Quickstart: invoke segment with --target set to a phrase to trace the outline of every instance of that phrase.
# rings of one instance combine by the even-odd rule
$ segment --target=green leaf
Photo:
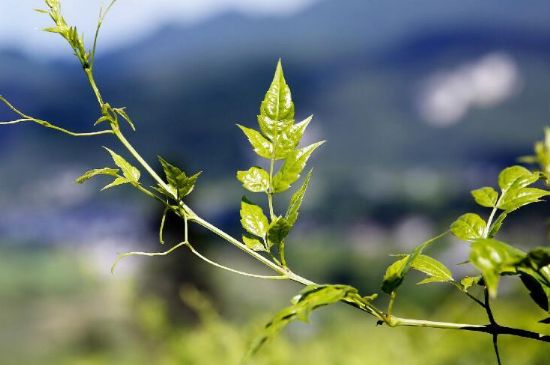
[[[481,271],[484,280],[491,296],[496,298],[499,279],[500,274],[507,272],[515,272],[515,266],[525,255],[523,252],[505,243],[492,239],[478,239],[472,243],[469,259],[472,264]]]
[[[507,212],[502,212],[492,224],[490,230],[489,234],[489,238],[491,238],[495,236],[500,230],[504,221],[508,214]]]
[[[268,140],[259,132],[253,129],[245,127],[241,125],[237,124],[237,126],[241,129],[248,139],[253,148],[255,153],[262,157],[267,159],[271,159],[273,152],[273,147],[272,143]]]
[[[268,220],[266,216],[265,216],[261,207],[250,202],[243,198],[241,202],[240,217],[241,215],[241,224],[244,229],[251,234],[259,237],[265,239],[269,226]]]
[[[391,264],[387,269],[385,273],[381,289],[386,293],[390,294],[398,288],[402,283],[406,274],[409,272],[415,260],[421,255],[424,250],[434,242],[444,236],[448,232],[445,232],[424,242],[415,248],[410,254]]]
[[[123,118],[129,125],[134,132],[136,130],[135,125],[131,119],[128,115],[125,110],[125,108],[113,108],[113,110]]]
[[[289,233],[291,228],[291,226],[284,217],[277,217],[270,225],[267,234],[268,242],[268,246],[270,247],[281,244]]]
[[[503,196],[497,207],[509,213],[522,207],[529,204],[533,203],[540,202],[542,197],[550,195],[550,192],[548,191],[536,188],[515,188],[507,191]]]
[[[273,158],[276,160],[285,159],[294,150],[301,140],[303,136],[305,130],[307,126],[310,122],[312,118],[312,115],[303,121],[295,125],[291,125],[289,128],[283,129],[278,133],[273,136],[272,141],[274,147],[274,151]]]
[[[93,177],[99,175],[106,175],[115,177],[119,177],[118,176],[119,169],[109,168],[101,168],[99,169],[94,169],[87,171],[82,175],[76,179],[76,183],[81,184]]]
[[[134,185],[138,184],[140,177],[140,172],[137,168],[133,166],[128,162],[121,156],[117,154],[113,151],[106,147],[104,147],[110,154],[112,158],[115,163],[121,170],[123,174],[127,181]]]
[[[259,238],[249,234],[244,234],[242,237],[243,241],[247,247],[255,251],[266,251],[266,248],[265,248],[263,243],[261,242]]]
[[[194,188],[197,179],[201,173],[201,171],[189,177],[182,170],[166,161],[162,157],[158,156],[160,162],[165,173],[168,184],[175,190],[171,191],[165,192],[166,193],[176,192],[176,199],[179,200],[191,193]],[[169,197],[174,197],[174,195]]]
[[[451,231],[456,237],[465,241],[473,241],[482,238],[486,227],[485,221],[478,215],[473,213],[466,213],[458,218],[456,221],[451,224],[450,229]]]
[[[498,178],[498,183],[503,193],[511,189],[523,188],[532,184],[538,180],[540,176],[538,173],[534,173],[527,169],[521,166],[517,165],[503,169]]]
[[[103,191],[113,187],[128,183],[130,183],[130,181],[124,177],[117,177],[113,182],[105,186],[100,190]]]
[[[389,294],[396,290],[402,283],[404,279],[406,272],[406,266],[410,258],[410,255],[406,255],[406,256],[391,264],[386,270],[381,288],[384,292]]]
[[[441,262],[429,256],[425,255],[418,255],[411,264],[412,268],[421,272],[422,272],[430,277],[425,279],[417,284],[424,284],[432,282],[450,282],[454,281],[451,271]]]
[[[294,113],[294,105],[292,101],[291,93],[285,79],[281,61],[279,60],[276,69],[273,80],[260,107],[260,114],[258,120],[260,127],[264,135],[271,139],[282,131],[288,128],[293,123]]]
[[[471,191],[472,196],[473,196],[476,203],[482,206],[491,208],[495,207],[496,203],[498,199],[498,193],[491,187],[482,187],[482,188]]]
[[[280,170],[275,175],[273,179],[273,188],[275,193],[286,191],[300,176],[300,174],[305,167],[308,160],[314,150],[324,143],[323,140],[300,149],[293,151],[284,162]]]
[[[264,328],[260,335],[255,338],[248,350],[246,357],[248,358],[259,350],[261,346],[278,335],[289,323],[295,320],[307,321],[311,312],[320,307],[336,303],[358,295],[356,289],[352,287],[344,285],[311,285],[304,288],[300,293],[292,299],[292,305],[278,312]]]
[[[471,286],[478,284],[481,279],[481,276],[478,276],[472,277],[467,276],[460,280],[460,286],[462,291],[467,292]]]
[[[305,195],[313,170],[310,170],[306,176],[302,185],[291,197],[289,206],[286,213],[285,217],[287,221],[290,226],[294,226],[299,214],[299,210]]]
[[[257,167],[252,167],[246,171],[237,171],[237,179],[242,183],[244,188],[252,192],[267,192],[269,188],[269,175],[266,171],[261,168]]]

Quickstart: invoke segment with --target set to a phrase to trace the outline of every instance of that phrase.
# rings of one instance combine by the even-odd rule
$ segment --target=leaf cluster
[[[268,169],[257,166],[251,166],[248,170],[238,171],[236,176],[246,190],[250,192],[266,194],[269,208],[269,215],[265,214],[261,206],[243,197],[240,210],[241,224],[245,232],[242,238],[244,243],[253,250],[271,253],[272,247],[277,247],[281,262],[286,266],[284,255],[284,245],[285,239],[296,222],[303,199],[311,177],[311,169],[308,173],[302,184],[292,196],[285,214],[281,215],[275,214],[273,206],[273,195],[286,191],[299,179],[313,151],[321,145],[323,141],[318,142],[304,147],[300,147],[300,142],[308,125],[313,120],[311,116],[300,122],[295,124],[295,109],[290,89],[285,79],[281,62],[279,59],[273,79],[260,106],[260,112],[257,116],[259,130],[238,125],[248,140],[254,152],[261,158],[267,160]]]
[[[481,272],[484,284],[492,297],[496,297],[500,275],[517,275],[528,289],[534,301],[542,308],[548,311],[550,295],[550,262],[549,257],[550,248],[539,248],[526,253],[510,244],[498,240],[494,238],[501,228],[506,218],[513,212],[528,205],[539,202],[545,197],[550,195],[550,191],[532,186],[545,176],[545,172],[531,171],[522,166],[516,165],[504,169],[498,176],[498,184],[500,193],[491,187],[482,187],[471,192],[476,203],[482,207],[493,209],[487,222],[476,213],[466,213],[450,225],[451,232],[458,238],[470,244],[469,262]]]

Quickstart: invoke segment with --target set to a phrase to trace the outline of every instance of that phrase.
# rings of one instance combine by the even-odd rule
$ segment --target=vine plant
[[[124,122],[135,132],[134,124],[124,107],[113,107],[104,99],[94,78],[94,65],[98,35],[105,16],[116,0],[101,12],[91,49],[87,50],[82,35],[63,18],[59,0],[45,0],[46,9],[38,11],[49,15],[54,24],[45,31],[58,34],[66,40],[80,63],[98,104],[99,114],[94,126],[105,127],[91,132],[74,132],[44,120],[26,114],[0,95],[0,100],[19,117],[2,125],[30,122],[76,137],[92,137],[111,134],[138,164],[138,168],[112,149],[106,148],[115,166],[95,169],[86,172],[75,181],[80,184],[100,174],[113,178],[102,190],[127,184],[164,206],[159,233],[159,242],[164,245],[163,226],[167,214],[173,214],[183,220],[183,240],[165,251],[156,253],[132,252],[119,255],[112,268],[124,257],[134,255],[166,255],[182,246],[202,260],[218,268],[258,279],[290,280],[306,286],[293,300],[290,305],[277,313],[252,343],[247,356],[252,355],[267,341],[274,337],[289,323],[295,320],[307,320],[310,313],[318,307],[340,302],[351,305],[373,317],[379,325],[422,327],[486,333],[492,337],[497,363],[501,364],[497,339],[501,335],[517,336],[550,343],[550,335],[502,325],[492,315],[491,302],[497,297],[499,278],[504,275],[517,276],[527,288],[534,302],[548,313],[550,300],[550,247],[538,247],[527,252],[495,238],[510,214],[549,195],[548,189],[533,186],[540,181],[550,186],[550,129],[545,129],[545,140],[535,144],[535,155],[522,158],[523,162],[537,165],[537,169],[531,170],[518,165],[505,168],[498,176],[498,191],[491,187],[484,187],[471,191],[475,202],[489,211],[487,221],[475,213],[466,213],[451,224],[449,230],[417,246],[412,252],[402,255],[386,269],[381,286],[382,292],[389,296],[387,308],[383,309],[376,302],[377,294],[363,295],[355,288],[347,285],[319,284],[297,274],[288,266],[285,256],[285,242],[297,220],[312,174],[310,169],[292,196],[285,213],[275,212],[274,199],[297,184],[311,155],[324,141],[302,147],[300,143],[312,116],[296,124],[294,104],[279,61],[271,84],[260,106],[260,112],[257,118],[259,130],[239,125],[255,153],[265,160],[265,169],[256,165],[235,175],[246,190],[266,199],[266,213],[261,205],[243,197],[240,213],[243,233],[240,241],[196,214],[185,201],[192,191],[201,172],[189,175],[159,156],[164,176],[160,176],[129,142],[123,130]],[[482,307],[487,312],[488,324],[466,324],[397,317],[393,311],[399,288],[410,270],[420,271],[427,277],[418,284],[448,283]],[[217,263],[202,255],[189,240],[188,227],[190,223],[200,225],[273,271],[275,275],[262,275],[245,272]],[[468,261],[480,274],[458,280],[444,264],[425,253],[439,238],[450,233],[467,243],[471,249]],[[155,186],[144,186],[140,179],[143,170],[155,181]],[[550,314],[539,322],[550,324]],[[477,297],[475,287],[480,288],[484,296]]]

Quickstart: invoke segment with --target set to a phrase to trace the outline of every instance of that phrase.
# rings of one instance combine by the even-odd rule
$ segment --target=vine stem
[[[385,316],[382,312],[373,305],[362,302],[358,303],[354,302],[345,302],[382,320],[390,327],[404,326],[415,327],[424,327],[479,332],[492,334],[493,338],[502,334],[522,337],[550,343],[550,336],[526,330],[501,326],[494,322],[487,325],[479,325],[411,319],[397,317],[390,314]],[[192,221],[205,228],[238,248],[269,268],[280,274],[282,277],[304,285],[317,285],[314,282],[296,274],[286,267],[282,267],[249,248],[241,242],[197,215],[186,205],[180,200],[179,204],[183,211],[183,218],[187,225],[187,220]],[[141,156],[124,136],[118,127],[111,125],[113,133],[132,155],[145,169],[156,182],[166,190],[170,191],[167,185]],[[85,68],[88,79],[101,108],[105,105],[94,79],[91,69]],[[486,227],[489,227],[496,212],[494,207]],[[488,236],[489,228],[485,228],[484,236]],[[272,175],[273,160],[270,167],[270,175]]]

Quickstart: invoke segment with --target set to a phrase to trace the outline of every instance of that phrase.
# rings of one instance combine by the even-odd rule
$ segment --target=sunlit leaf
[[[429,256],[425,255],[419,255],[412,261],[411,266],[412,268],[425,274],[430,276],[417,284],[424,284],[434,282],[450,282],[454,280],[451,272],[444,264],[437,260]]]
[[[118,177],[118,175],[119,169],[109,168],[101,168],[99,169],[94,169],[87,171],[82,175],[76,179],[76,183],[81,184],[93,177],[99,175],[105,175],[109,176]]]
[[[516,189],[525,187],[530,185],[537,181],[540,177],[538,173],[534,173],[527,169],[521,166],[515,165],[517,166],[512,166],[505,169],[500,173],[498,179],[498,183],[504,194],[504,192],[510,189]]]
[[[484,280],[491,296],[496,297],[500,275],[505,272],[515,272],[514,265],[518,263],[525,255],[523,252],[505,243],[492,239],[478,239],[472,243],[469,259],[472,264],[481,271]]]
[[[312,170],[310,170],[306,176],[302,185],[292,196],[285,217],[290,226],[294,225],[297,219],[299,214],[299,210],[303,200],[312,174]]]
[[[321,141],[300,149],[293,151],[284,162],[280,170],[275,175],[273,179],[273,187],[275,193],[286,191],[300,176],[300,174],[305,167],[308,160],[314,150],[325,142]]]
[[[295,320],[307,321],[311,312],[317,308],[339,302],[351,296],[357,296],[357,290],[352,287],[344,285],[311,285],[304,288],[300,293],[292,299],[292,305],[278,312],[264,328],[261,334],[255,338],[248,350],[246,357],[250,356],[257,352],[263,344],[277,336],[289,323]]]
[[[265,216],[261,207],[250,202],[243,198],[241,202],[240,217],[241,215],[241,224],[244,229],[251,234],[261,238],[265,238],[269,227],[268,218]]]
[[[261,168],[257,167],[251,167],[249,170],[237,172],[237,179],[242,183],[244,188],[250,191],[255,192],[267,192],[269,188],[269,173]]]
[[[542,197],[550,195],[550,192],[548,191],[536,188],[514,188],[509,190],[508,190],[499,203],[498,208],[499,208],[509,213],[522,207],[529,204],[533,203],[540,202]]]
[[[140,172],[137,168],[133,166],[121,156],[117,154],[113,151],[108,148],[104,147],[110,154],[112,158],[115,163],[121,170],[123,174],[127,181],[135,185],[137,185],[140,178]]]
[[[277,65],[273,80],[261,104],[258,120],[261,129],[265,136],[271,139],[283,130],[287,129],[293,123],[294,113],[294,105],[292,101],[291,93],[285,79],[280,59]]]
[[[483,238],[483,235],[486,228],[486,224],[484,220],[478,215],[473,213],[466,213],[458,218],[456,221],[451,224],[450,229],[451,231],[456,237],[465,241],[473,241],[480,238]]]
[[[471,193],[477,203],[482,206],[491,208],[495,206],[498,198],[498,193],[491,187],[485,187],[471,191]]]
[[[254,150],[256,154],[264,158],[269,159],[272,157],[273,152],[273,148],[272,143],[268,140],[259,132],[253,129],[245,127],[241,125],[237,124],[237,126],[241,129],[248,139]]]

